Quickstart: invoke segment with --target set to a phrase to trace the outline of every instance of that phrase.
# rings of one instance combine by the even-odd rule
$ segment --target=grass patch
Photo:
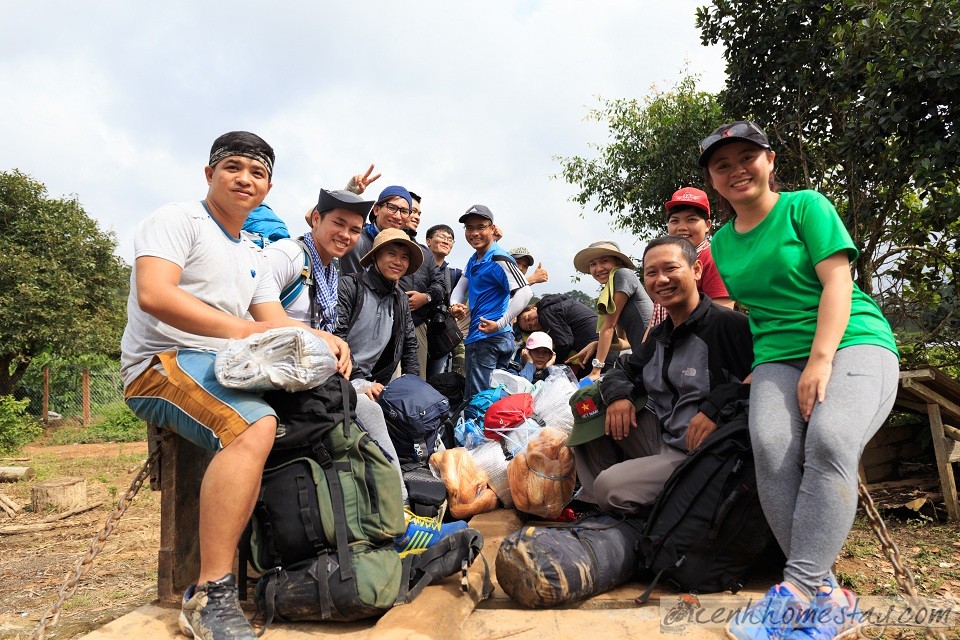
[[[53,433],[51,440],[54,445],[145,441],[147,434],[146,423],[135,416],[123,401],[102,406],[91,424],[86,426],[67,426]]]
[[[143,463],[144,454],[137,452],[132,453],[125,453],[107,458],[62,458],[56,455],[45,453],[33,456],[30,461],[30,465],[37,473],[36,481],[40,482],[62,476],[93,478],[102,474],[115,474],[121,472],[125,475],[127,470],[133,467],[138,467]]]

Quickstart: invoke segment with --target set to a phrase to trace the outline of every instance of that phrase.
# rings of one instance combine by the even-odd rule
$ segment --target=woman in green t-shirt
[[[712,255],[732,298],[748,308],[755,353],[751,387],[750,426],[761,502],[767,519],[787,557],[783,582],[773,586],[758,606],[758,611],[784,612],[797,607],[809,611],[816,624],[797,626],[791,614],[759,616],[731,622],[727,629],[731,638],[759,640],[776,637],[821,640],[851,634],[858,624],[855,595],[839,587],[830,568],[852,526],[857,504],[857,467],[863,448],[890,413],[896,394],[899,374],[896,344],[889,325],[874,301],[853,283],[849,264],[859,254],[830,201],[815,191],[778,192],[774,178],[776,158],[765,133],[755,122],[739,121],[721,126],[701,142],[699,163],[731,219],[713,236]]]

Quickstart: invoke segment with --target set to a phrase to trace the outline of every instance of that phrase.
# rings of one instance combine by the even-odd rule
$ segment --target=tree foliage
[[[641,234],[662,232],[662,219],[649,215],[655,208],[654,194],[628,185],[647,184],[656,189],[661,202],[681,182],[697,183],[696,142],[722,121],[753,118],[764,126],[777,153],[777,175],[784,188],[812,188],[823,192],[835,205],[860,251],[854,274],[859,286],[876,297],[895,327],[907,363],[948,363],[960,350],[960,302],[953,293],[960,255],[960,63],[960,0],[837,0],[827,3],[804,0],[777,0],[767,3],[715,0],[696,12],[704,43],[723,46],[728,79],[726,89],[716,97],[697,93],[686,78],[674,92],[656,95],[643,106],[631,101],[615,101],[592,115],[608,122],[612,142],[600,148],[599,160],[562,159],[564,177],[581,191],[573,198],[585,205],[595,198],[598,210],[618,217],[619,223]],[[709,115],[693,113],[692,95],[700,105],[710,105]]]
[[[595,201],[597,211],[613,215],[616,227],[629,229],[641,237],[656,237],[665,231],[663,204],[675,190],[683,186],[702,184],[702,178],[696,162],[698,135],[721,124],[723,116],[716,96],[696,89],[696,77],[686,76],[670,91],[656,92],[641,103],[633,99],[606,100],[599,109],[589,111],[588,118],[608,124],[610,140],[605,146],[597,146],[600,156],[594,160],[577,156],[560,159],[563,179],[581,189],[572,199],[584,207]]]
[[[579,289],[573,289],[561,295],[563,295],[572,298],[582,303],[592,309],[596,307],[596,298],[591,296]]]
[[[45,185],[18,171],[0,172],[0,234],[6,241],[0,256],[0,395],[9,394],[33,358],[43,353],[65,356],[94,353],[116,354],[125,318],[124,302],[129,270],[114,253],[116,242],[112,233],[101,231],[75,198],[48,198]]]

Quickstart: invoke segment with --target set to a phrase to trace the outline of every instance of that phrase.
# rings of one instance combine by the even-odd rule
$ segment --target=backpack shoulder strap
[[[340,277],[355,280],[355,295],[350,315],[347,326],[353,326],[359,316],[363,303],[364,297],[362,287],[364,286],[362,280],[362,272],[357,272],[359,273],[350,274]]]
[[[300,294],[304,286],[310,287],[311,299],[313,299],[313,288],[315,285],[312,268],[312,261],[310,255],[302,238],[295,240],[301,249],[303,261],[303,265],[300,274],[291,282],[284,287],[280,294],[280,300],[284,309],[287,309]]]

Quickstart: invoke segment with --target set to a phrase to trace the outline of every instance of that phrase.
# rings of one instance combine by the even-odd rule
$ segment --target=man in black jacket
[[[547,294],[534,305],[529,305],[518,317],[517,323],[522,332],[529,333],[536,331],[542,331],[548,334],[553,341],[554,349],[559,364],[581,351],[585,346],[598,339],[597,323],[598,317],[595,311],[578,300],[559,294]],[[578,376],[583,365],[578,362],[567,362]]]
[[[649,243],[644,253],[643,274],[645,287],[652,299],[667,309],[668,319],[653,329],[647,340],[631,354],[620,359],[617,367],[599,380],[599,392],[586,401],[575,403],[574,411],[580,418],[567,443],[574,448],[578,478],[584,486],[579,499],[597,503],[604,511],[631,514],[654,501],[673,470],[715,430],[718,417],[731,410],[736,400],[748,398],[753,349],[747,318],[739,313],[715,304],[695,287],[702,271],[695,248],[686,239],[667,235]],[[607,413],[603,422],[588,419],[605,408]],[[640,396],[646,396],[645,408],[637,412]]]

